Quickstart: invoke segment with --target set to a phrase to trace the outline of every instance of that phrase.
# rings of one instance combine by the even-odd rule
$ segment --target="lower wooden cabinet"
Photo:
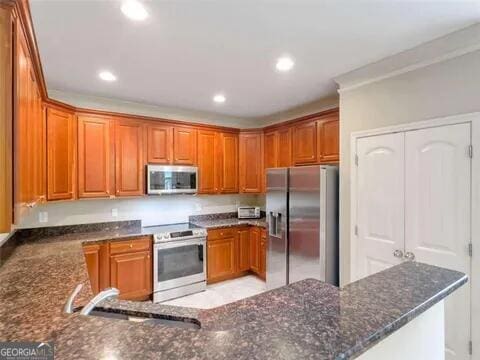
[[[148,298],[152,292],[152,266],[151,255],[149,251],[144,251],[140,252],[136,252],[113,255],[110,258],[110,272],[111,286],[120,290],[120,299],[138,300]]]
[[[108,287],[114,287],[120,290],[120,298],[127,300],[145,300],[151,297],[153,284],[152,275],[152,241],[150,237],[143,237],[138,239],[128,240],[120,240],[99,244],[87,244],[83,246],[84,254],[91,285],[94,294]]]
[[[235,264],[235,257],[236,253],[235,248],[235,237],[227,237],[207,242],[207,279],[208,283],[211,283],[228,279],[234,277],[236,271]]]
[[[259,269],[259,275],[262,279],[266,280],[266,271],[267,251],[267,247],[268,245],[266,233],[266,229],[261,229],[261,237],[259,251],[260,264]]]
[[[260,256],[259,252],[260,242],[260,229],[256,227],[251,227],[250,230],[250,266],[251,270],[255,273],[259,273],[260,267]]]
[[[250,270],[250,237],[249,233],[250,231],[248,227],[244,228],[239,228],[237,232],[237,253],[238,257],[237,266],[237,272],[242,272]]]
[[[248,226],[240,226],[210,230],[208,232],[207,249],[207,283],[213,283],[234,278],[245,274],[250,271],[265,279],[266,259],[266,247],[262,250],[261,246],[266,243],[261,238],[261,228]]]
[[[83,248],[84,255],[91,286],[92,292],[95,294],[99,292],[100,272],[100,245],[95,244],[93,245],[84,245]]]

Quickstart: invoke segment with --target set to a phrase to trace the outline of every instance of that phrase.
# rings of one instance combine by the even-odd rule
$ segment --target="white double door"
[[[471,159],[469,155],[471,140],[471,123],[463,123],[368,137],[358,138],[356,144],[358,163],[356,170],[356,255],[354,259],[353,278],[358,279],[413,258],[417,261],[459,271],[470,275],[471,260],[468,252],[471,232]],[[470,323],[470,282],[446,299],[446,321],[445,352],[447,360],[458,360],[469,359]]]

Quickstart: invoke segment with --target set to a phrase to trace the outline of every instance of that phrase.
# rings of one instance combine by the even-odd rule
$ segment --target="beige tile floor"
[[[207,290],[200,293],[189,295],[164,302],[161,304],[169,305],[189,307],[195,308],[208,309],[216,307],[258,294],[262,292],[266,291],[266,283],[254,275],[250,275],[239,278],[225,281],[210,285],[207,286]]]

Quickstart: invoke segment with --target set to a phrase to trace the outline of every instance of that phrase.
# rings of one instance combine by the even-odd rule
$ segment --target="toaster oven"
[[[260,207],[250,206],[239,206],[237,210],[239,220],[240,219],[259,218],[261,217]]]

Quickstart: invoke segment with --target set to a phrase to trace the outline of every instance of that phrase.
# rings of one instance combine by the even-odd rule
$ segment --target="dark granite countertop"
[[[78,283],[86,284],[74,303],[81,306],[91,297],[81,244],[88,239],[89,234],[66,234],[46,237],[20,243],[0,269],[0,341],[54,341],[56,359],[131,359],[135,358],[190,359],[289,359],[293,358],[338,359],[355,357],[429,308],[466,282],[467,278],[464,274],[419,263],[407,262],[339,289],[316,280],[309,279],[207,311],[142,302],[111,300],[101,304],[103,308],[127,312],[142,312],[197,319],[201,324],[200,330],[178,328],[75,314],[64,314],[61,309],[67,297]]]
[[[190,216],[189,219],[189,223],[208,229],[214,229],[219,228],[240,226],[244,225],[257,226],[265,228],[267,227],[266,219],[264,216],[260,218],[256,219],[238,219],[237,214],[238,213],[233,212],[229,213],[214,214]]]

